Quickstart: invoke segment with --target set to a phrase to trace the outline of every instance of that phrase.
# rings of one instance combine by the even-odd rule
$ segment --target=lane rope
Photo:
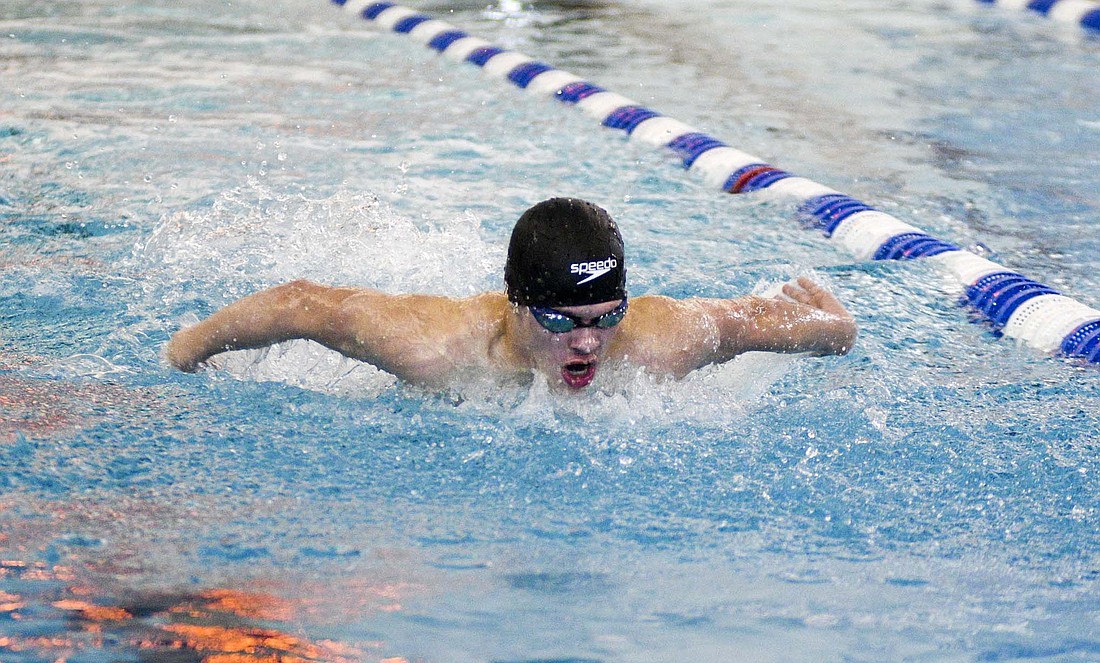
[[[983,4],[995,5],[1018,10],[1029,10],[1058,22],[1070,24],[1075,24],[1092,31],[1100,31],[1100,2],[1089,0],[976,0]]]
[[[921,258],[938,263],[963,285],[965,301],[981,312],[995,331],[1042,351],[1100,363],[1100,311],[1062,294],[1048,286],[941,239],[850,196],[781,169],[680,122],[611,91],[518,52],[499,47],[413,9],[392,3],[366,0],[330,0],[348,12],[421,43],[455,61],[473,63],[490,77],[508,80],[521,90],[553,97],[586,113],[607,127],[624,131],[630,139],[669,149],[680,157],[684,168],[724,191],[737,194],[764,190],[797,200],[799,220],[845,248],[859,260],[907,260]]]

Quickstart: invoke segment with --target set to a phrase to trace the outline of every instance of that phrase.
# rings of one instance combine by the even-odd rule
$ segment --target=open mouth
[[[562,370],[562,375],[563,379],[568,386],[574,389],[580,389],[585,387],[593,381],[596,371],[596,364],[592,362],[575,361],[565,365]]]

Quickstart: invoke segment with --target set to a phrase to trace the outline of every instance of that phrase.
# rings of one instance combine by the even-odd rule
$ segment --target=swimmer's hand
[[[853,317],[836,297],[807,277],[800,277],[794,282],[785,284],[782,289],[783,295],[798,303],[812,307],[828,314],[828,320],[823,322],[818,332],[828,347],[828,354],[846,354],[853,347],[857,334],[857,327]]]
[[[172,366],[181,371],[191,373],[196,372],[206,358],[201,351],[201,344],[197,347],[192,338],[194,327],[178,330],[172,337],[164,349],[164,357]]]
[[[795,301],[831,313],[851,318],[850,314],[836,297],[807,277],[799,277],[795,282],[785,284],[782,289],[783,294]]]

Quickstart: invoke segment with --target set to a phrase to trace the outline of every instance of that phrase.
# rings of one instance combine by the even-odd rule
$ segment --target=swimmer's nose
[[[571,349],[580,354],[588,355],[593,353],[599,348],[601,341],[599,334],[592,328],[580,328],[572,331],[569,345]]]

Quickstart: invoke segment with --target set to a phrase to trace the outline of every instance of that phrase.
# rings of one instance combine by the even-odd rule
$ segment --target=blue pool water
[[[1046,356],[997,336],[957,303],[959,286],[929,262],[859,263],[799,224],[791,205],[763,197],[722,195],[678,168],[674,158],[601,128],[577,110],[521,92],[317,1],[109,3],[12,1],[0,11],[0,506],[0,661],[75,661],[1094,661],[1100,659],[1100,379],[1095,366]],[[734,0],[681,2],[429,3],[417,8],[638,100],[782,167],[860,198],[940,237],[967,246],[1093,306],[1100,305],[1100,42],[1075,28],[965,0],[752,3]],[[473,385],[458,394],[427,394],[305,343],[222,357],[218,369],[187,376],[167,369],[158,354],[171,332],[237,297],[290,278],[457,295],[500,287],[504,242],[515,216],[535,200],[565,194],[591,198],[618,218],[627,242],[632,292],[736,297],[808,273],[829,284],[859,319],[862,337],[849,357],[821,359],[751,356],[671,384],[615,374],[583,399]]]

